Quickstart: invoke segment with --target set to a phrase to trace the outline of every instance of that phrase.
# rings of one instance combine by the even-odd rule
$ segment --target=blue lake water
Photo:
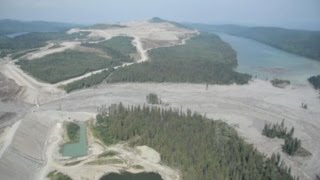
[[[87,130],[85,122],[79,122],[78,124],[80,127],[80,137],[79,142],[75,143],[72,143],[63,145],[62,150],[62,154],[63,156],[74,157],[79,157],[87,155],[88,144],[87,141]]]
[[[221,38],[221,39],[230,44],[237,53],[238,64],[237,71],[247,73],[257,77],[261,79],[269,79],[278,78],[290,80],[294,84],[308,84],[307,79],[311,76],[320,74],[320,61],[318,61],[311,59],[295,55],[269,46],[250,39],[234,36],[221,33],[217,33]]]

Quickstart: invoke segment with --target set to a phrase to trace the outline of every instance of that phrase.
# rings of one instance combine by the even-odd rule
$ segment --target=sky
[[[17,0],[0,0],[0,19],[37,20],[78,23],[83,24],[106,23],[123,22],[148,19],[152,17],[159,17],[170,20],[181,22],[192,22],[212,24],[236,24],[254,26],[273,26],[293,28],[320,30],[320,0],[111,0]]]

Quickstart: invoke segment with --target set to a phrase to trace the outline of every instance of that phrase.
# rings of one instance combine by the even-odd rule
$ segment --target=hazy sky
[[[230,23],[248,25],[268,25],[299,28],[316,29],[320,29],[320,0],[111,0],[17,0],[0,0],[0,19],[5,18],[27,20],[40,20],[70,22],[81,23],[114,22],[144,19],[156,16],[171,20],[186,22],[216,23],[220,24],[225,23]]]

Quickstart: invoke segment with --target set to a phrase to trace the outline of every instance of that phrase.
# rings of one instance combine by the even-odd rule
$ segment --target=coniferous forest
[[[225,123],[219,120],[211,120],[197,113],[193,113],[189,110],[185,113],[180,110],[166,109],[162,109],[158,107],[138,106],[125,107],[121,104],[117,105],[113,105],[108,108],[100,108],[94,129],[95,135],[108,145],[117,143],[121,141],[127,141],[133,146],[146,145],[154,149],[160,153],[162,162],[171,167],[179,169],[184,180],[193,180],[197,179],[206,180],[219,179],[246,180],[279,180],[294,179],[290,174],[290,169],[286,167],[280,160],[280,155],[274,155],[268,159],[239,137],[234,129]]]

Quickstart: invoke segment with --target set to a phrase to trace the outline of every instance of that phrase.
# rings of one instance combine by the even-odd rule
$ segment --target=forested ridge
[[[298,30],[288,29],[273,27],[250,27],[234,25],[217,25],[195,24],[189,24],[189,26],[196,28],[203,31],[210,32],[222,32],[233,35],[240,36],[258,41],[276,48],[281,49],[285,51],[299,55],[317,60],[320,60],[320,31],[316,31]]]
[[[146,145],[154,149],[160,153],[162,162],[171,167],[177,168],[181,171],[183,180],[192,180],[199,179],[204,180],[221,179],[244,180],[279,180],[294,179],[290,174],[290,169],[285,167],[281,161],[279,155],[268,159],[237,135],[236,130],[219,120],[211,120],[197,113],[193,113],[188,110],[186,114],[179,110],[167,109],[162,109],[158,107],[138,106],[125,107],[121,104],[111,106],[107,109],[101,107],[96,118],[96,123],[94,129],[94,134],[108,145],[117,143],[121,141],[129,141],[131,146]]]
[[[203,33],[198,36],[191,38],[186,44],[172,47],[164,47],[150,50],[149,53],[150,61],[133,65],[119,69],[110,76],[108,80],[110,82],[183,82],[198,83],[221,84],[230,84],[234,83],[241,84],[245,84],[251,79],[251,75],[239,73],[234,71],[233,68],[237,66],[236,52],[226,43],[221,40],[217,35]]]

